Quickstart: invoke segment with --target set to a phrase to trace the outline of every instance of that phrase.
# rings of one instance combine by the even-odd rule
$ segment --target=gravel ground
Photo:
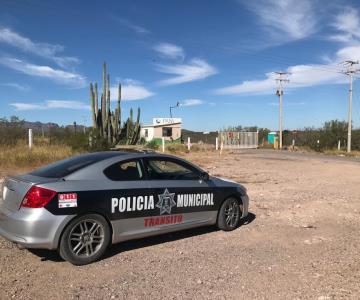
[[[156,298],[211,299],[360,299],[360,264],[359,253],[360,237],[359,233],[360,223],[360,162],[355,160],[339,159],[316,155],[304,155],[253,150],[220,155],[214,152],[187,154],[183,157],[199,164],[213,175],[230,178],[244,184],[248,190],[250,198],[250,216],[245,224],[233,232],[221,232],[210,226],[136,241],[128,242],[112,246],[103,260],[86,266],[76,267],[64,261],[53,251],[37,250],[21,250],[0,237],[0,299],[80,299],[90,298],[123,299]]]

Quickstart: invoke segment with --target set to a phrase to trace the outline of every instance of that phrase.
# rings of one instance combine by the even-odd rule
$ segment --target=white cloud
[[[23,51],[52,60],[56,63],[61,67],[65,68],[70,67],[80,62],[78,58],[74,57],[62,56],[58,56],[58,53],[63,51],[64,47],[60,45],[55,44],[41,43],[34,42],[30,39],[14,31],[9,28],[4,27],[0,27],[0,43],[4,43],[10,45]]]
[[[326,84],[343,83],[347,81],[345,76],[334,70],[338,67],[336,64],[330,65],[298,65],[289,67],[287,71],[291,73],[289,77],[290,81],[290,87],[306,87],[319,85]]]
[[[339,67],[335,63],[333,65],[297,65],[289,67],[285,70],[291,74],[287,77],[290,81],[287,85],[288,88],[294,88],[307,87],[328,84],[338,84],[347,82],[347,77],[334,70]],[[248,80],[236,85],[226,87],[215,90],[215,94],[226,95],[231,95],[252,94],[256,95],[265,94],[274,94],[276,90],[277,84],[273,73],[266,73],[264,79],[260,80]],[[334,69],[330,69],[331,66]]]
[[[258,16],[265,29],[271,31],[273,40],[275,38],[283,40],[296,40],[305,38],[311,35],[316,31],[317,25],[316,21],[319,17],[314,13],[313,1],[309,0],[265,0],[249,1],[245,0],[241,1],[249,10]]]
[[[154,47],[155,52],[156,51],[163,57],[171,59],[178,59],[176,58],[184,59],[185,55],[183,48],[174,44],[168,43],[160,43],[155,46]]]
[[[335,17],[335,20],[332,26],[338,33],[331,35],[330,39],[340,42],[349,43],[358,43],[360,39],[360,30],[359,32],[360,24],[360,20],[359,15],[357,10],[351,7],[347,7]]]
[[[154,93],[149,90],[145,87],[139,82],[131,79],[126,79],[122,85],[122,100],[127,101],[139,100],[144,99],[150,97],[154,95]],[[110,88],[111,100],[114,100],[113,101],[117,100],[118,94],[118,85],[115,85]]]
[[[24,85],[16,83],[4,83],[0,85],[5,86],[17,89],[17,90],[25,92],[25,91],[29,91],[30,89],[31,88],[27,85]]]
[[[338,51],[336,54],[336,59],[338,63],[342,62],[346,60],[351,60],[360,61],[360,45],[356,46],[353,46],[345,47],[339,50]]]
[[[265,94],[270,92],[274,93],[275,86],[275,82],[272,73],[267,73],[266,75],[266,79],[258,80],[251,80],[243,81],[243,82],[239,84],[226,87],[215,90],[216,95],[217,94],[223,95],[244,94]]]
[[[139,34],[149,34],[150,32],[149,30],[143,27],[133,23],[126,19],[122,18],[114,18],[118,21],[124,26],[133,31]]]
[[[215,74],[218,73],[217,69],[209,64],[204,60],[198,58],[194,58],[187,63],[182,64],[164,65],[159,65],[158,68],[159,71],[164,73],[176,75],[167,79],[166,79],[159,82],[160,85],[174,85],[203,79]]]
[[[180,105],[181,107],[194,106],[201,105],[205,103],[206,102],[200,99],[186,99],[182,101],[181,100]]]
[[[40,104],[36,104],[32,103],[33,104],[28,103],[14,102],[15,103],[11,103],[8,105],[15,107],[15,109],[19,111],[24,110],[33,110],[44,109],[44,106]]]
[[[80,63],[80,61],[78,58],[74,57],[69,57],[65,56],[63,57],[59,57],[53,56],[52,58],[55,62],[58,65],[63,68],[68,69],[74,69],[73,66]]]
[[[48,66],[37,65],[29,63],[25,61],[19,59],[8,57],[0,57],[0,64],[12,69],[20,72],[30,76],[41,77],[50,79],[58,83],[69,85],[75,87],[83,87],[86,82],[85,77],[77,73],[64,71],[58,69],[54,69]]]
[[[47,100],[42,103],[30,103],[16,102],[8,104],[12,106],[17,110],[19,111],[30,110],[38,110],[59,109],[64,109],[85,110],[90,110],[90,106],[84,103],[79,101],[65,100]]]
[[[338,50],[333,58],[328,58],[329,62],[325,64],[318,64],[298,65],[290,66],[285,70],[291,74],[287,78],[291,81],[287,84],[288,88],[294,88],[307,87],[328,84],[342,84],[348,82],[348,78],[340,72],[345,68],[340,63],[346,60],[360,60],[360,46],[350,46]],[[266,73],[264,79],[258,80],[247,80],[235,85],[222,88],[215,90],[215,94],[228,95],[255,94],[274,94],[276,90],[275,74],[271,73]]]
[[[46,103],[47,107],[53,109],[59,108],[66,109],[74,109],[79,110],[86,109],[90,109],[90,105],[88,105],[84,103],[79,101],[65,100],[47,100]]]
[[[307,104],[304,102],[286,102],[282,104],[285,106],[301,106]],[[279,106],[279,103],[277,102],[271,102],[267,104],[270,104],[268,105],[275,106]]]

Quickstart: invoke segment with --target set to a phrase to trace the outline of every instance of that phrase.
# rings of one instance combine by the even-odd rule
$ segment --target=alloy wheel
[[[95,255],[99,250],[102,246],[104,242],[104,229],[102,225],[97,221],[93,219],[86,219],[82,220],[75,224],[70,233],[68,242],[71,250],[74,255],[81,257],[89,257]]]

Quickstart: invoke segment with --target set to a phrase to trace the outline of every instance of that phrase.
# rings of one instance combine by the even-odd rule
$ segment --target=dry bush
[[[187,147],[186,145],[182,144],[168,144],[167,146],[166,144],[166,149],[168,152],[175,153],[181,153],[188,152]]]
[[[211,151],[215,151],[215,145],[202,143],[197,143],[199,144],[193,144],[191,147],[191,151],[207,151],[205,152]]]
[[[214,145],[199,143],[195,144],[193,144],[191,145],[191,149],[189,152],[188,149],[187,144],[172,144],[166,145],[166,149],[168,152],[175,153],[187,153],[191,152],[208,151],[215,151],[215,147]]]
[[[55,161],[78,154],[80,153],[75,151],[69,146],[63,145],[53,145],[35,146],[31,149],[24,143],[19,143],[13,146],[0,146],[0,170],[27,169],[33,168],[48,164]]]
[[[344,150],[325,150],[324,153],[328,155],[346,156],[353,157],[360,157],[360,151],[356,150],[354,152],[354,150],[350,153],[348,153]]]

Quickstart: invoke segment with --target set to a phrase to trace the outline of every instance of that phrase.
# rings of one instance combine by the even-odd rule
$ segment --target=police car
[[[27,248],[36,248],[57,249],[62,258],[76,265],[81,265],[93,262],[102,256],[109,244],[206,225],[216,224],[220,229],[227,231],[237,228],[241,219],[247,217],[249,201],[245,188],[241,185],[231,181],[214,177],[191,163],[171,155],[143,152],[134,153],[126,152],[111,151],[86,154],[59,161],[26,174],[4,179],[0,200],[0,235]]]

